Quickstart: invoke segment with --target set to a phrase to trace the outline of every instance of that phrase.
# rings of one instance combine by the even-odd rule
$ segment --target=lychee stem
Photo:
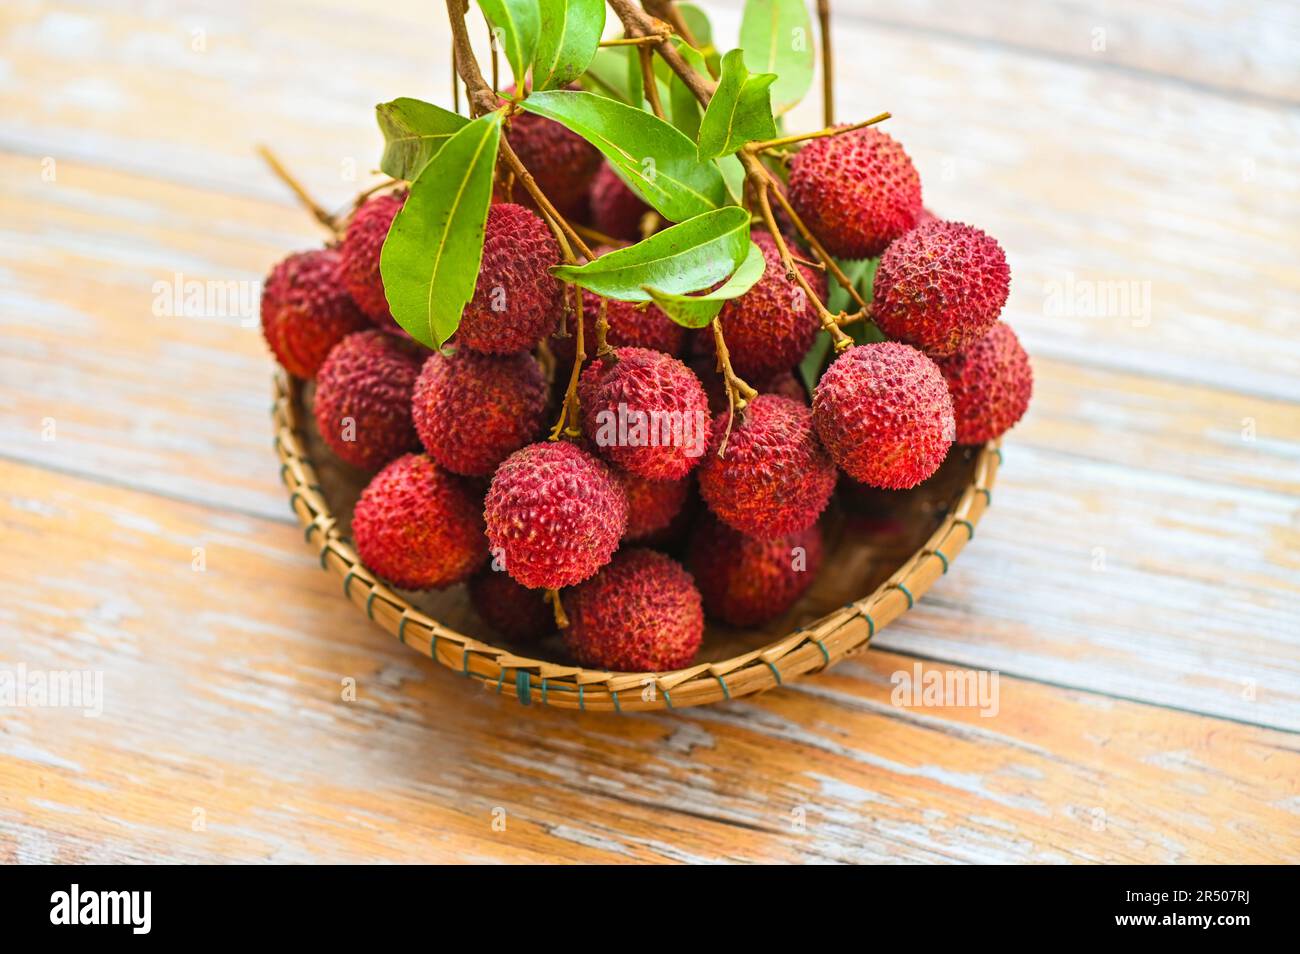
[[[616,238],[592,228],[575,222],[571,224],[572,228],[586,241],[594,246],[601,245],[617,248],[627,246],[627,242],[621,239]]]
[[[829,127],[834,126],[834,97],[833,64],[829,0],[818,0],[817,7],[821,45],[823,76],[823,100],[824,126]]]
[[[877,124],[892,117],[891,113],[887,111],[864,121],[852,124],[837,126],[831,126],[811,132],[790,135],[770,140],[749,142],[744,146],[746,150],[757,153],[819,138],[830,138]]]
[[[575,438],[582,434],[579,424],[580,406],[577,388],[583,363],[587,357],[584,348],[583,294],[580,288],[573,286],[573,291],[576,302],[576,323],[574,361],[561,410],[558,419],[549,436],[550,441],[557,441],[563,436]]]
[[[637,50],[640,60],[645,92],[655,116],[661,120],[666,118],[658,88],[658,83],[653,70],[653,51],[647,46],[639,46]]]
[[[670,24],[674,32],[689,45],[698,50],[702,49],[698,39],[694,35],[684,18],[671,0],[643,0],[643,5],[650,14]]]
[[[816,310],[823,328],[830,334],[836,351],[842,351],[853,344],[853,339],[840,329],[837,317],[823,304],[794,260],[784,236],[777,224],[770,203],[769,194],[777,190],[765,179],[758,184],[756,190],[762,217],[769,231],[789,277],[796,281]]]
[[[599,46],[604,47],[645,46],[652,46],[656,44],[660,41],[660,37],[657,33],[651,35],[631,36],[609,39],[600,41]]]
[[[569,628],[570,622],[565,612],[563,607],[559,590],[554,588],[545,590],[545,599],[552,604],[555,622],[558,628],[565,629]]]
[[[265,145],[258,145],[257,152],[270,167],[274,174],[292,190],[299,201],[313,216],[321,224],[330,230],[336,237],[340,233],[340,227],[337,218],[326,210],[314,200],[300,183]]]
[[[714,338],[718,369],[723,376],[728,402],[728,425],[719,446],[718,455],[724,457],[731,429],[737,413],[743,413],[749,402],[757,396],[757,392],[734,372],[719,317],[715,316],[711,323]]]
[[[760,162],[754,161],[757,168],[771,186],[770,192],[800,235],[824,264],[831,275],[848,293],[856,305],[865,309],[867,304],[854,285],[824,246],[811,232],[793,208],[784,194],[776,185],[777,180]]]

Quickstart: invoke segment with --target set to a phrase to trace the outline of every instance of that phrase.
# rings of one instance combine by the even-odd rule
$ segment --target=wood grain
[[[893,673],[911,671],[912,659],[874,651],[800,687],[737,703],[661,715],[613,717],[519,708],[421,659],[341,606],[335,579],[319,571],[293,527],[0,463],[0,566],[29,565],[24,581],[7,574],[0,581],[5,631],[26,636],[5,644],[5,662],[40,669],[103,670],[105,709],[98,720],[62,709],[16,709],[0,723],[0,858],[7,860],[398,860],[1227,861],[1300,861],[1300,753],[1294,736],[1001,677],[994,716],[972,708],[899,707],[891,703]],[[355,679],[356,702],[342,701],[343,679]],[[192,547],[204,546],[205,571],[194,571]],[[506,831],[491,828],[496,808],[504,811]],[[198,808],[207,829],[193,831]]]
[[[189,3],[146,13],[83,2],[7,4],[0,13],[0,250],[0,666],[103,671],[108,699],[100,720],[62,709],[5,709],[0,718],[0,858],[9,861],[1211,861],[1300,861],[1300,364],[1299,181],[1293,173],[1300,142],[1292,4],[1012,4],[836,5],[842,57],[837,90],[843,118],[884,109],[920,169],[931,209],[984,227],[1007,247],[1015,278],[1006,315],[1035,357],[1036,404],[1008,439],[994,506],[960,563],[865,655],[813,680],[741,705],[611,719],[516,707],[419,659],[354,613],[291,524],[269,444],[269,360],[250,314],[182,318],[154,314],[155,282],[256,282],[279,256],[323,237],[252,155],[256,142],[269,141],[329,207],[340,207],[369,180],[380,142],[370,109],[399,94],[446,102],[447,44],[438,9],[405,0],[375,8],[338,0],[327,5]],[[891,678],[921,657],[926,667],[1000,669],[999,712],[893,705]],[[737,3],[713,15],[718,37],[735,36]],[[1105,52],[1079,51],[1096,25],[1108,30]],[[791,116],[792,129],[818,124],[812,102]]]

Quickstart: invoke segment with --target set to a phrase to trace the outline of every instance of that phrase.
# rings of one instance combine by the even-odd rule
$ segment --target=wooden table
[[[105,674],[101,718],[64,708],[0,708],[0,859],[7,861],[735,861],[1300,862],[1300,180],[1300,16],[1289,0],[1212,5],[1034,2],[838,3],[839,103],[845,119],[885,110],[922,172],[929,207],[988,229],[1007,247],[1015,278],[1007,313],[1034,356],[1038,392],[1028,419],[1010,435],[993,508],[950,575],[867,653],[817,678],[744,702],[665,714],[605,717],[518,707],[417,657],[355,613],[303,543],[277,479],[267,414],[271,363],[254,323],[167,316],[154,283],[259,280],[278,257],[323,237],[254,156],[255,143],[270,142],[313,191],[338,207],[370,181],[380,142],[370,107],[400,94],[448,101],[447,33],[438,3],[176,3],[157,8],[16,0],[0,12],[3,347],[0,351],[0,663],[33,671],[92,670]],[[926,668],[999,671],[999,711],[892,705],[892,673]],[[734,37],[738,3],[714,4],[717,33]],[[817,124],[815,102],[793,117],[793,129]]]

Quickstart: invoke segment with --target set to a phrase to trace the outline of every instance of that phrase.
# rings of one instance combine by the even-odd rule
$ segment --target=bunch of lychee
[[[730,403],[710,330],[688,332],[653,305],[608,301],[564,285],[548,272],[562,257],[552,231],[519,193],[494,195],[476,289],[449,344],[434,352],[408,337],[389,312],[379,267],[380,250],[406,195],[396,190],[359,205],[336,246],[292,255],[272,269],[261,305],[265,340],[288,373],[315,381],[313,413],[322,439],[345,463],[373,474],[355,507],[351,529],[360,559],[376,576],[403,590],[441,589],[464,582],[481,617],[508,640],[542,640],[560,630],[567,652],[581,665],[628,671],[663,671],[687,666],[701,648],[706,615],[729,626],[759,627],[787,614],[811,586],[823,561],[823,522],[841,474],[885,491],[911,489],[934,474],[954,444],[978,444],[1000,436],[1024,415],[1033,386],[1029,362],[1013,331],[998,319],[1009,292],[1009,270],[999,243],[975,227],[936,219],[923,209],[919,176],[897,141],[872,127],[812,139],[792,158],[788,201],[824,249],[844,259],[879,257],[868,315],[887,339],[837,352],[809,395],[794,373],[823,327],[807,287],[824,300],[828,279],[807,248],[796,248],[802,282],[785,266],[773,236],[758,228],[751,234],[767,262],[763,278],[718,315],[733,370],[758,392],[742,409]],[[612,241],[634,241],[656,219],[588,143],[549,120],[520,116],[507,135],[536,178],[563,191],[555,204]],[[576,354],[574,332],[581,319],[586,362],[578,378],[579,415],[548,435]],[[604,308],[606,348],[595,348],[596,315]]]

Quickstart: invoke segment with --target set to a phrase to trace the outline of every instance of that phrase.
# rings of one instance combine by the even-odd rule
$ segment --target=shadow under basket
[[[514,696],[520,703],[596,711],[630,712],[701,705],[747,696],[824,669],[847,656],[866,649],[874,634],[912,608],[964,549],[988,505],[1002,454],[996,441],[980,447],[955,446],[937,474],[912,491],[873,491],[843,479],[823,523],[826,547],[822,567],[811,589],[787,614],[761,628],[741,630],[709,623],[695,665],[661,673],[614,673],[570,664],[559,636],[526,646],[499,639],[472,609],[464,585],[423,593],[394,590],[362,565],[349,537],[352,508],[370,476],[339,461],[320,439],[310,409],[311,385],[277,370],[273,411],[276,449],[292,509],[305,529],[306,541],[319,550],[321,567],[340,578],[343,595],[401,642],[454,671],[480,681],[489,690]]]

